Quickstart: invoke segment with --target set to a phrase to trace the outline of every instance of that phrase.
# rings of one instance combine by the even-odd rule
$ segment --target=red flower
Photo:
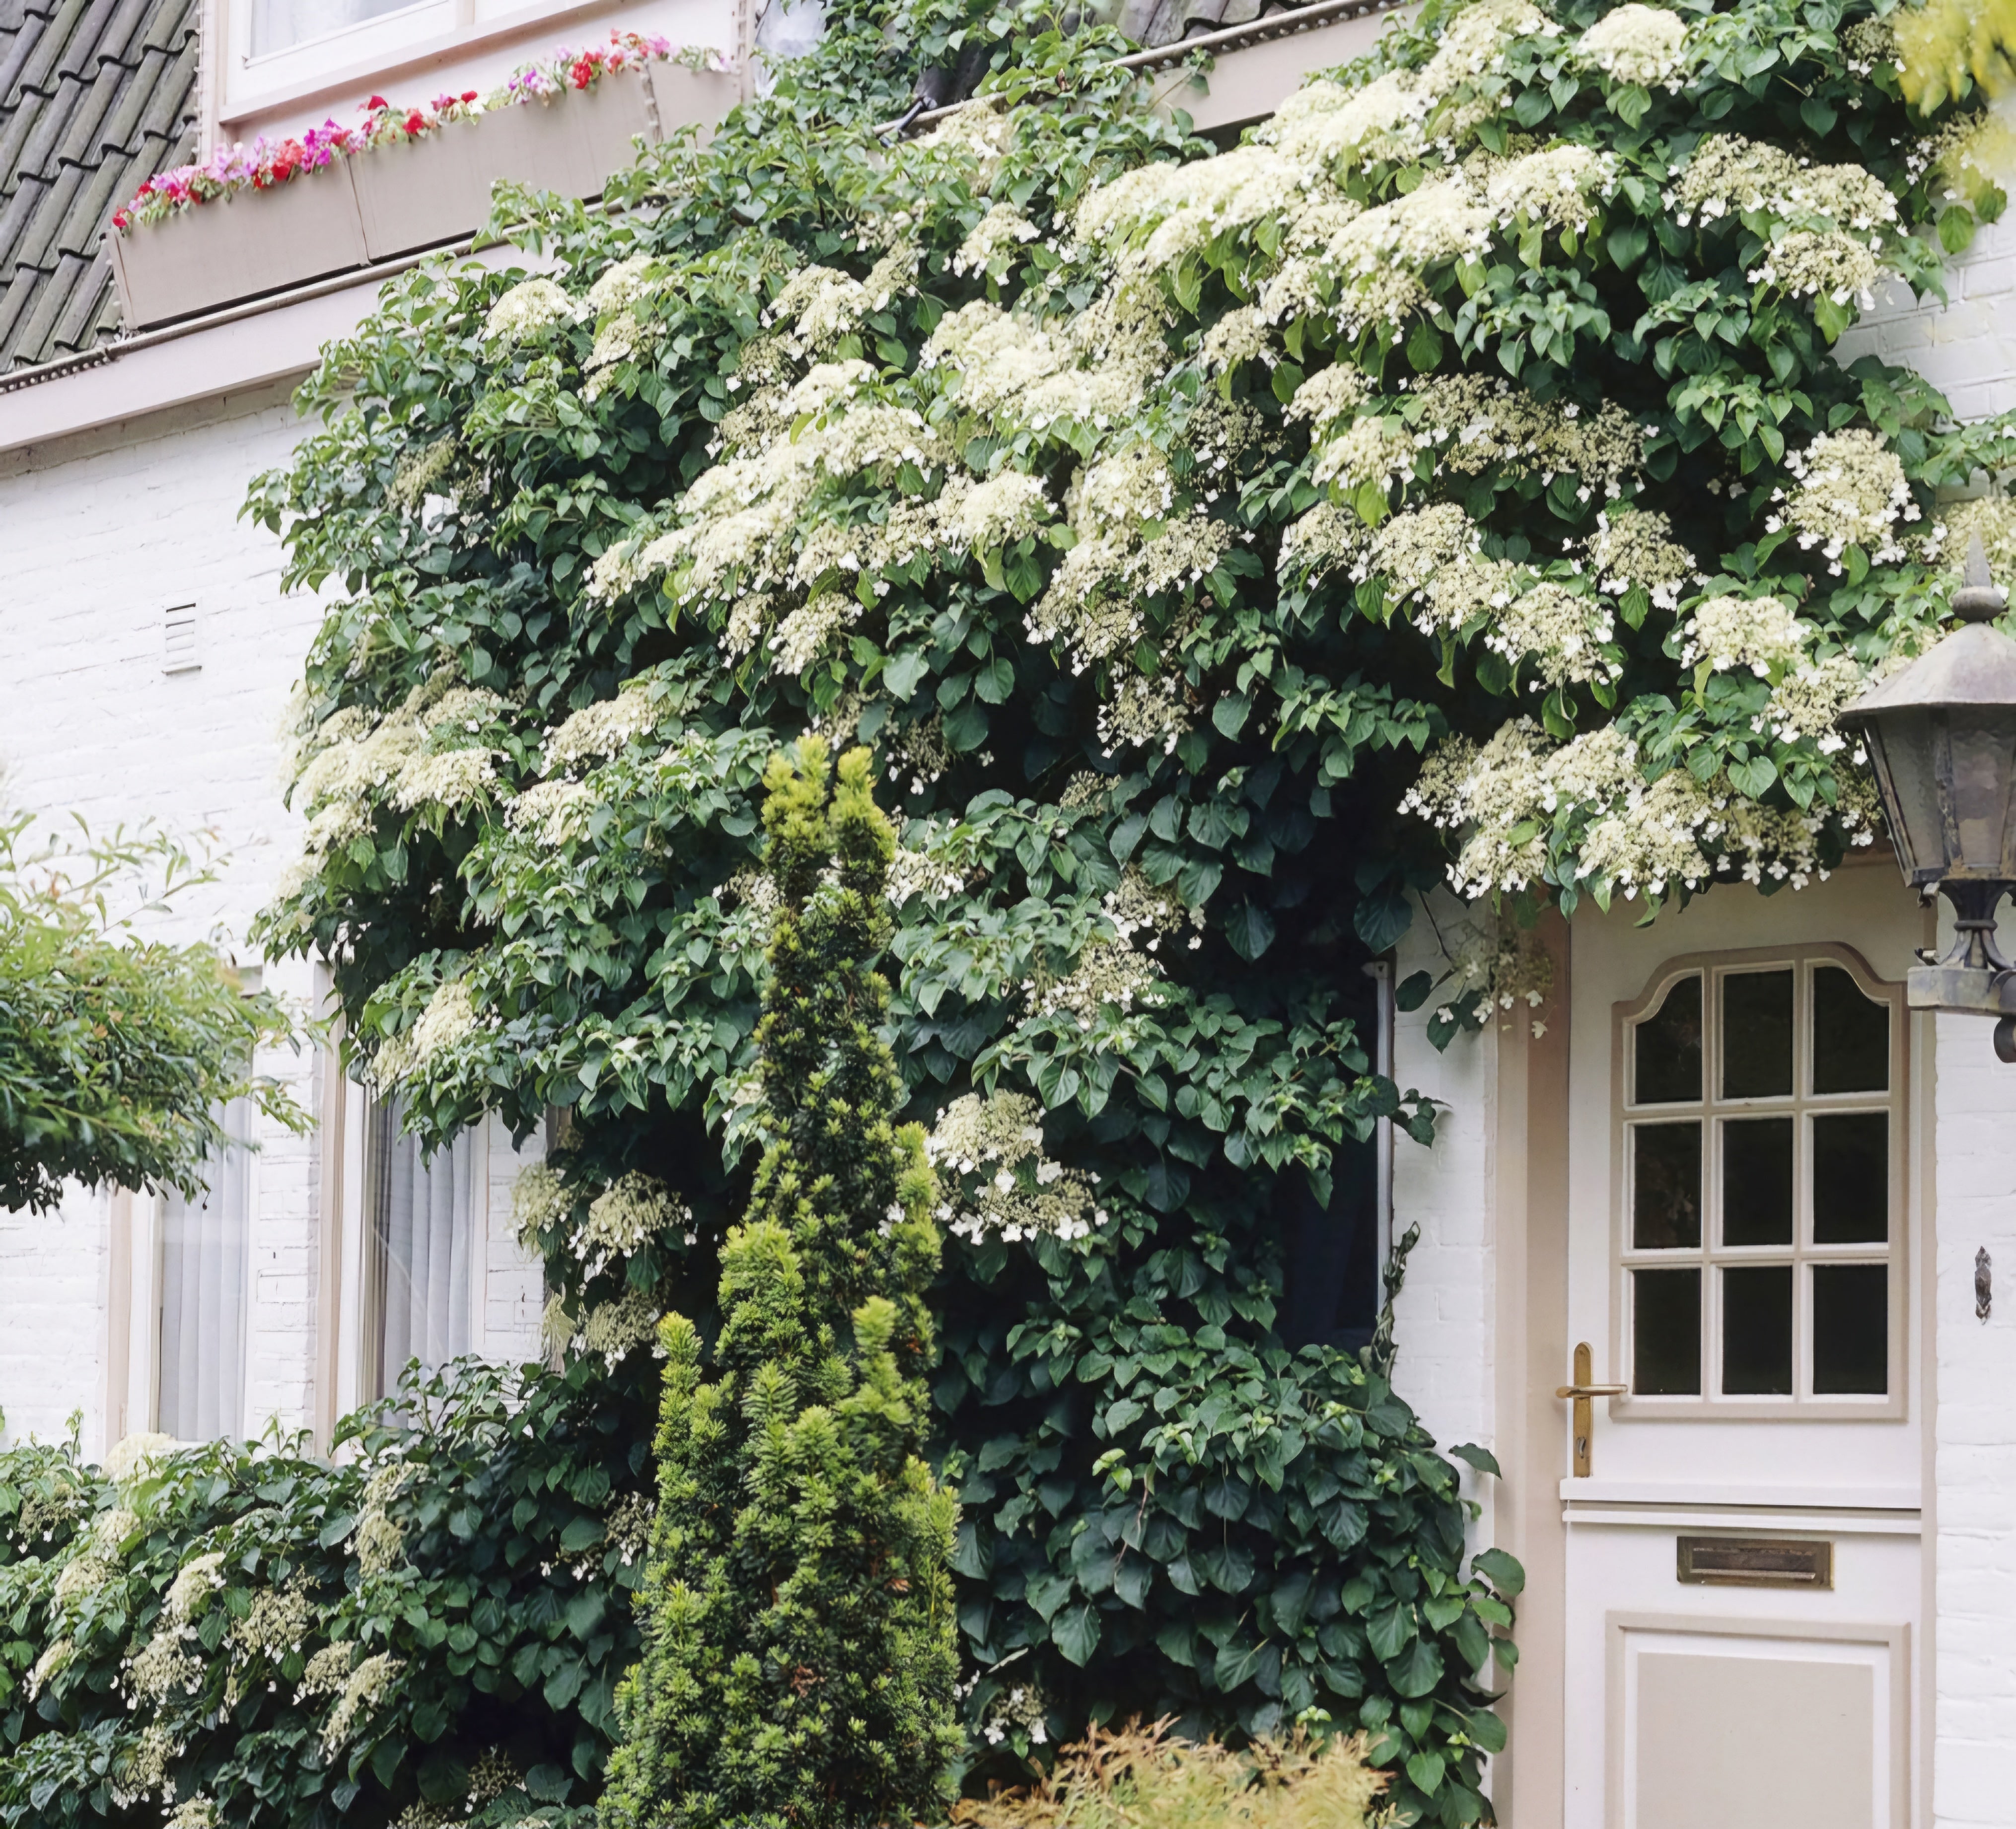
[[[127,211],[121,209],[114,212],[111,219],[115,229],[124,231],[130,226],[131,218]]]
[[[588,56],[582,56],[571,67],[570,75],[574,86],[578,89],[585,89],[593,81],[596,73],[595,67]]]
[[[416,110],[409,113],[404,124],[404,130],[410,136],[417,136],[424,131],[427,123],[420,112]]]
[[[474,103],[478,98],[479,92],[473,89],[462,93],[460,99],[464,103]]]
[[[363,106],[366,109],[372,110],[380,110],[387,109],[390,106],[381,95],[373,95]]]

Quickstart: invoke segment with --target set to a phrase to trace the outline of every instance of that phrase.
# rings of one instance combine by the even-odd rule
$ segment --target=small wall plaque
[[[1683,1584],[1831,1590],[1833,1545],[1828,1541],[1680,1536],[1676,1540],[1677,1579]]]

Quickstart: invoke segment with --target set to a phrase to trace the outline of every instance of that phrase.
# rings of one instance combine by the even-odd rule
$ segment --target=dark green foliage
[[[959,1737],[951,1705],[957,1668],[949,1556],[954,1507],[924,1466],[929,1402],[922,1376],[936,1349],[925,1295],[939,1258],[921,1131],[894,1124],[903,1090],[881,1032],[889,991],[872,967],[890,937],[884,887],[895,837],[873,801],[866,751],[843,755],[830,794],[826,747],[810,737],[766,771],[765,815],[778,910],[758,1030],[766,1147],[743,1225],[731,1230],[722,1253],[719,1334],[710,1356],[690,1320],[672,1315],[661,1325],[668,1362],[657,1444],[661,1502],[640,1605],[646,1650],[618,1697],[625,1730],[602,1808],[608,1829],[791,1824],[809,1829],[905,1822],[941,1809]]]
[[[451,1821],[497,1825],[528,1819],[540,1829],[583,1824],[614,1735],[613,1692],[638,1647],[628,1591],[643,1575],[642,1418],[585,1371],[511,1375],[470,1364],[409,1392],[409,1416],[359,1414],[342,1431],[347,1458],[332,1466],[293,1445],[215,1446],[142,1460],[115,1482],[67,1446],[15,1447],[0,1453],[0,1825],[10,1829],[160,1824],[165,1784],[183,1806],[207,1798],[218,1824],[265,1829],[377,1829],[399,1820]],[[178,1573],[214,1556],[212,1576],[185,1582],[183,1665],[149,1665],[173,1641],[172,1597]],[[347,1680],[383,1658],[342,1734],[331,1734]]]

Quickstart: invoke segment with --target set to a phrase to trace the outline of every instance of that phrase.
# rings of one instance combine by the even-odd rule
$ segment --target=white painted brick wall
[[[1935,1719],[1932,1724],[1933,1816],[1939,1829],[2011,1822],[2010,1773],[2016,1769],[2016,1430],[2007,1395],[2016,1374],[2016,1071],[1995,1060],[1985,1019],[1943,1014],[1936,1018],[1935,1533]],[[1844,361],[1870,351],[1924,374],[1967,418],[2016,408],[2016,222],[2007,218],[1984,231],[1952,277],[1950,305],[1914,301],[1898,286],[1876,314],[1841,340]],[[1974,1255],[1985,1247],[2003,1288],[1988,1323],[1974,1318]]]
[[[211,832],[229,859],[223,877],[163,924],[181,937],[219,930],[243,960],[247,924],[295,849],[299,822],[281,804],[278,740],[286,702],[319,620],[314,601],[281,595],[278,542],[237,516],[250,477],[286,459],[301,430],[279,394],[220,401],[0,458],[0,551],[6,556],[7,589],[0,599],[0,794],[15,805],[54,813],[81,812],[96,830],[150,819],[185,837]],[[100,1191],[77,1189],[58,1217],[0,1214],[0,1403],[9,1438],[59,1434],[72,1410],[82,1410],[87,1450],[103,1447],[108,1288],[108,1201]],[[249,1429],[299,1427],[314,1416],[319,1240],[320,1140],[268,1126],[257,1166],[246,1415]],[[507,1137],[493,1154],[484,1300],[485,1337],[494,1355],[516,1359],[537,1352],[540,1272],[518,1251],[508,1219],[514,1161]],[[164,610],[188,601],[197,605],[199,671],[165,674]],[[322,1064],[311,1051],[279,1051],[259,1066],[290,1082],[304,1109],[318,1111]],[[315,994],[311,968],[290,960],[267,967],[266,985],[306,1008]]]
[[[1413,1223],[1421,1229],[1395,1308],[1395,1388],[1442,1447],[1467,1442],[1492,1447],[1496,1399],[1494,1165],[1491,1141],[1496,1076],[1496,1029],[1459,1036],[1445,1051],[1437,1052],[1426,1035],[1435,999],[1398,1017],[1395,1038],[1395,1075],[1402,1090],[1418,1089],[1443,1104],[1431,1149],[1398,1134],[1394,1155],[1394,1229],[1396,1239]],[[1425,968],[1438,977],[1446,967],[1431,926],[1418,914],[1399,949],[1398,980]],[[1490,1482],[1465,1467],[1463,1491],[1486,1507],[1474,1534],[1479,1543],[1490,1542]],[[1442,933],[1449,936],[1463,924],[1463,911],[1438,891],[1433,903]]]

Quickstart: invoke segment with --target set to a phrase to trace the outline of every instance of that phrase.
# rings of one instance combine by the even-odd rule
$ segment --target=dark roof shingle
[[[118,332],[118,308],[103,238],[110,211],[153,173],[189,157],[197,63],[197,0],[0,0],[0,373],[81,353]]]

